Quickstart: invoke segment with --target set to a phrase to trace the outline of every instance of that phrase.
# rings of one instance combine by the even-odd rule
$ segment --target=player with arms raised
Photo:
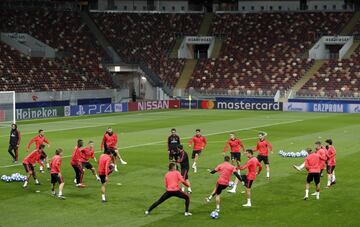
[[[270,179],[270,169],[269,165],[270,165],[268,156],[269,154],[269,149],[273,154],[272,149],[272,145],[264,138],[268,135],[264,132],[260,132],[259,134],[258,132],[259,141],[258,141],[256,146],[253,150],[253,151],[257,151],[259,152],[257,158],[260,163],[263,161],[266,166],[266,175],[267,179]]]
[[[121,157],[117,148],[118,139],[117,135],[110,126],[105,133],[101,144],[101,150],[105,150],[109,149],[113,152],[112,155],[112,160],[115,166],[115,171],[118,172],[116,161],[116,158],[119,158],[122,165],[123,164],[127,164]]]
[[[38,131],[38,135],[31,139],[27,146],[27,150],[26,151],[28,152],[33,142],[36,146],[36,149],[38,149],[40,145],[46,143],[48,147],[49,148],[50,148],[50,144],[48,140],[47,140],[44,135],[44,131],[45,130],[41,129]],[[41,156],[41,159],[42,163],[46,162],[46,166],[48,169],[50,168],[46,153],[45,153],[44,149],[43,152]],[[43,165],[40,165],[40,169],[39,169],[42,174],[43,172]]]
[[[195,174],[197,171],[197,162],[202,151],[206,146],[207,141],[206,141],[205,137],[201,135],[200,130],[201,129],[196,129],[196,134],[190,139],[188,144],[191,148],[193,144],[193,150],[192,155],[193,163],[192,167]]]

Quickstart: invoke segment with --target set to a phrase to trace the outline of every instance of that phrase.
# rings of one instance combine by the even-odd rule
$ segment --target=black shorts
[[[99,175],[101,183],[103,184],[106,183],[106,175]]]
[[[56,173],[52,173],[51,176],[51,183],[54,184],[58,182],[60,184],[64,182],[62,176],[58,176],[60,175]]]
[[[228,187],[228,185],[225,185],[219,184],[217,182],[215,194],[218,195],[220,195],[222,191]]]
[[[43,151],[41,153],[40,160],[43,160],[47,158],[47,154]]]
[[[328,174],[332,174],[335,168],[335,166],[331,166],[327,165],[327,172]]]
[[[200,155],[202,151],[203,150],[193,150],[192,155],[192,159],[195,159],[196,153],[199,157]]]
[[[310,182],[314,181],[316,185],[320,183],[320,173],[308,173],[307,178],[307,183],[312,183]]]
[[[173,150],[170,150],[169,153],[169,160],[177,160],[178,158],[178,152]]]
[[[231,154],[231,160],[239,161],[240,163],[241,159],[241,153],[239,152],[233,152],[229,153]]]
[[[244,186],[249,189],[251,188],[253,181],[254,180],[250,180],[246,178],[248,177],[245,175],[241,175],[241,178],[244,183]]]
[[[82,168],[91,169],[93,168],[92,164],[89,162],[83,162],[82,164]]]
[[[182,177],[186,180],[188,179],[188,176],[189,168],[181,168],[181,173]]]
[[[26,172],[30,174],[33,174],[34,172],[34,166],[31,164],[27,164],[23,163],[23,165],[25,169]]]
[[[258,155],[257,158],[259,162],[263,161],[264,163],[265,164],[269,164],[269,161],[268,156],[260,155]]]

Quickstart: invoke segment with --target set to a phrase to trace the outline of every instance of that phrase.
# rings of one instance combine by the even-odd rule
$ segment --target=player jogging
[[[225,147],[224,148],[224,154],[227,152],[229,147],[230,147],[230,151],[232,163],[234,166],[236,162],[240,162],[241,160],[241,154],[240,150],[241,148],[244,153],[246,151],[245,147],[241,141],[240,139],[236,138],[235,134],[234,133],[230,133],[230,138],[226,143]],[[230,190],[227,191],[230,193],[236,193],[236,190],[238,182],[239,182],[237,178],[235,178],[235,180],[233,188]],[[240,171],[237,172],[240,174]]]
[[[20,138],[21,140],[20,132],[18,129],[16,124],[11,124],[10,138],[9,141],[8,153],[10,154],[12,158],[14,163],[17,163],[18,159],[18,149],[20,145]]]
[[[31,139],[27,146],[27,150],[26,151],[28,152],[32,143],[35,143],[36,147],[37,150],[41,144],[46,143],[49,149],[50,147],[49,141],[45,138],[44,134],[44,130],[42,129],[41,128],[38,132],[38,135]],[[44,149],[43,152],[41,156],[41,159],[42,163],[46,162],[46,166],[48,169],[50,168],[46,153],[45,153]],[[39,170],[40,170],[41,173],[43,173],[43,166],[41,165]]]
[[[94,143],[93,141],[89,141],[86,147],[82,149],[81,148],[81,153],[80,160],[83,171],[85,168],[91,171],[98,181],[100,181],[100,179],[96,172],[95,168],[92,165],[89,161],[90,157],[92,160],[93,158],[95,162],[97,161],[94,155]]]
[[[53,196],[56,196],[55,187],[56,183],[59,183],[59,192],[57,196],[60,199],[65,199],[65,198],[62,193],[63,192],[64,182],[61,172],[60,168],[61,168],[62,159],[63,151],[61,148],[58,148],[55,152],[55,156],[51,159],[50,164],[51,184],[51,192]]]
[[[109,127],[105,133],[101,144],[101,150],[104,150],[109,149],[113,152],[112,156],[112,160],[115,166],[115,171],[118,172],[116,161],[116,158],[119,158],[122,165],[123,164],[127,164],[121,157],[117,148],[117,144],[118,140],[117,134],[114,132],[113,131],[111,127]]]
[[[230,164],[230,159],[229,155],[224,157],[224,161],[223,163],[218,165],[214,170],[207,170],[212,174],[218,172],[220,175],[217,181],[215,189],[212,192],[210,196],[206,198],[206,202],[210,202],[213,197],[215,196],[216,202],[216,212],[220,212],[220,197],[222,190],[226,189],[228,187],[230,179],[233,174],[240,180],[241,180],[240,176],[237,172],[237,171],[236,167]]]
[[[204,148],[206,147],[206,142],[207,144],[205,137],[201,135],[200,130],[201,129],[196,129],[196,134],[190,139],[188,144],[191,148],[193,144],[193,150],[192,155],[193,163],[192,167],[195,174],[197,171],[197,163],[199,156]]]
[[[253,151],[257,151],[259,152],[257,158],[260,163],[263,161],[266,166],[266,175],[267,179],[270,179],[270,171],[268,154],[269,150],[273,153],[272,150],[272,145],[264,138],[268,135],[264,132],[260,132],[259,134],[258,132],[259,141],[258,141],[256,146],[253,150]]]
[[[189,164],[189,160],[187,152],[183,149],[183,145],[179,144],[181,145],[178,145],[179,154],[179,158],[177,161],[177,163],[180,163],[181,170],[181,174],[182,176],[189,184],[190,185],[190,181],[188,180]],[[188,193],[192,193],[191,187],[189,186],[187,189]],[[182,191],[185,191],[185,187],[182,187]]]
[[[244,166],[239,166],[240,170],[248,169],[247,174],[245,175],[241,175],[241,180],[243,181],[245,188],[246,186],[247,199],[247,203],[242,206],[247,207],[251,207],[251,187],[253,182],[256,178],[256,175],[259,175],[262,169],[262,165],[260,163],[257,158],[253,157],[253,152],[251,149],[247,149],[245,153],[248,159],[248,160]],[[258,172],[257,170],[258,167]]]
[[[189,211],[190,200],[189,196],[180,189],[179,185],[181,182],[184,186],[189,187],[190,185],[188,181],[186,181],[176,169],[176,164],[172,162],[170,163],[169,164],[169,170],[166,174],[164,178],[165,185],[166,189],[166,192],[154,203],[145,212],[146,215],[149,215],[151,211],[159,205],[164,202],[168,199],[174,196],[185,200],[185,211],[184,215],[186,216],[190,216],[192,215]]]
[[[73,168],[75,172],[75,179],[76,187],[82,188],[87,187],[82,183],[83,173],[83,169],[80,161],[81,157],[81,148],[83,145],[83,140],[79,139],[77,142],[77,147],[76,145],[73,151],[72,156],[70,163]]]
[[[309,190],[310,184],[313,180],[314,181],[316,186],[316,190],[315,194],[317,199],[321,198],[320,197],[320,161],[321,163],[320,156],[317,154],[312,152],[312,150],[308,148],[307,151],[309,155],[305,158],[305,168],[307,169],[308,173],[305,188],[305,193],[304,200],[307,200],[309,197]]]
[[[168,149],[169,161],[176,161],[178,157],[178,145],[180,145],[180,138],[176,133],[176,129],[174,128],[171,129],[171,134],[168,138],[167,145],[168,143]]]
[[[23,163],[26,173],[28,173],[28,176],[25,182],[24,183],[23,187],[26,188],[30,179],[31,175],[35,181],[36,186],[37,185],[41,184],[40,183],[36,177],[36,174],[34,169],[34,165],[37,161],[42,167],[43,164],[40,159],[42,153],[45,146],[46,145],[42,144],[38,146],[40,147],[39,148],[33,151],[28,155],[24,158]]]
[[[113,152],[111,148],[109,149],[107,149],[103,152],[105,153],[101,155],[98,161],[98,173],[100,178],[101,184],[101,188],[102,202],[107,202],[105,194],[106,192],[106,185],[109,179],[109,176],[112,172],[114,168],[113,164],[111,164],[112,158],[111,156],[114,151]]]
[[[326,154],[328,163],[327,164],[327,171],[328,177],[327,188],[336,183],[335,173],[336,159],[336,151],[334,146],[332,145],[333,143],[332,139],[327,139],[325,142],[327,143],[326,147],[327,151]]]

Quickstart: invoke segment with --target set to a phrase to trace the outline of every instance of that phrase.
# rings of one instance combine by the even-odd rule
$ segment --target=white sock
[[[240,175],[241,174],[239,169],[238,171],[237,169],[237,173]]]
[[[50,167],[49,163],[46,163],[46,167],[49,168],[50,168]]]
[[[55,191],[51,191],[51,192],[54,196],[56,193]]]
[[[59,190],[59,192],[58,196],[62,196],[62,191]]]
[[[181,189],[184,193],[185,189],[183,186]]]
[[[196,167],[196,162],[194,162],[192,166],[193,168]]]
[[[335,174],[334,172],[332,175],[332,182],[335,182],[336,181]]]
[[[318,200],[320,196],[320,192],[316,192],[316,197]]]
[[[38,179],[35,179],[35,183],[38,184],[39,183]]]
[[[306,189],[305,192],[305,197],[308,197],[309,195],[309,189]]]
[[[40,166],[39,170],[42,171],[43,171],[43,166],[40,165]]]
[[[305,167],[305,163],[303,163],[298,167],[301,169],[303,169]]]
[[[217,204],[216,207],[216,209],[220,210],[220,205]]]
[[[232,189],[234,191],[236,191],[237,187],[237,183],[236,185],[235,183]]]
[[[192,191],[190,186],[189,188],[188,186],[188,191],[191,192]]]
[[[330,177],[327,182],[327,186],[330,186],[331,184],[331,177]]]
[[[271,172],[267,171],[266,176],[268,179],[270,177],[270,173]]]
[[[26,187],[28,185],[28,181],[25,181],[23,186]]]
[[[208,198],[210,201],[212,199],[212,195],[211,194]]]
[[[102,200],[106,200],[105,195],[106,194],[102,194]]]
[[[247,204],[251,204],[251,199],[249,197],[247,200]]]

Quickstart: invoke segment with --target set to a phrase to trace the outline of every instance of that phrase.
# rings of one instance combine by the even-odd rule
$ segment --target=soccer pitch
[[[359,226],[358,208],[360,204],[359,164],[360,156],[360,115],[340,114],[299,113],[205,110],[175,110],[175,111],[141,112],[17,122],[22,135],[19,153],[19,164],[13,165],[7,151],[10,128],[0,128],[0,175],[10,175],[17,172],[25,174],[21,162],[26,154],[25,148],[30,139],[37,134],[38,129],[43,128],[52,148],[46,148],[47,156],[52,157],[56,148],[60,147],[65,150],[62,166],[62,172],[65,180],[64,195],[67,200],[59,200],[50,195],[50,173],[37,174],[42,185],[37,186],[32,179],[28,189],[24,190],[21,183],[8,183],[0,182],[0,226],[133,226],[306,226]],[[247,148],[254,148],[258,131],[266,131],[274,149],[274,154],[270,155],[271,181],[265,180],[266,170],[258,176],[252,187],[252,208],[241,207],[246,201],[245,194],[241,194],[242,189],[239,185],[237,194],[222,193],[221,211],[218,219],[214,220],[208,216],[215,208],[215,200],[206,205],[204,199],[212,190],[217,180],[217,174],[211,175],[206,170],[214,167],[223,161],[223,148],[230,132],[235,132]],[[147,217],[143,212],[164,193],[163,177],[167,170],[168,159],[166,141],[172,127],[176,128],[189,155],[191,151],[187,146],[188,139],[193,135],[196,128],[200,128],[209,143],[198,161],[198,173],[190,172],[189,177],[192,187],[190,210],[194,216],[184,217],[184,201],[173,198],[162,204]],[[84,189],[75,188],[73,181],[75,175],[70,163],[70,156],[78,138],[95,141],[96,157],[100,156],[100,145],[103,134],[109,125],[118,133],[120,152],[129,165],[119,165],[119,172],[112,173],[107,188],[107,203],[101,204],[100,183],[95,180],[90,171],[85,171],[84,183],[88,186]],[[325,189],[327,177],[322,177],[320,201],[312,197],[307,201],[303,201],[306,171],[296,172],[291,165],[301,163],[304,158],[283,158],[278,155],[279,150],[292,151],[296,152],[313,145],[316,140],[323,141],[332,137],[337,153],[336,177],[338,183],[330,189]],[[247,158],[242,155],[242,164]],[[314,191],[313,183],[310,192]]]

